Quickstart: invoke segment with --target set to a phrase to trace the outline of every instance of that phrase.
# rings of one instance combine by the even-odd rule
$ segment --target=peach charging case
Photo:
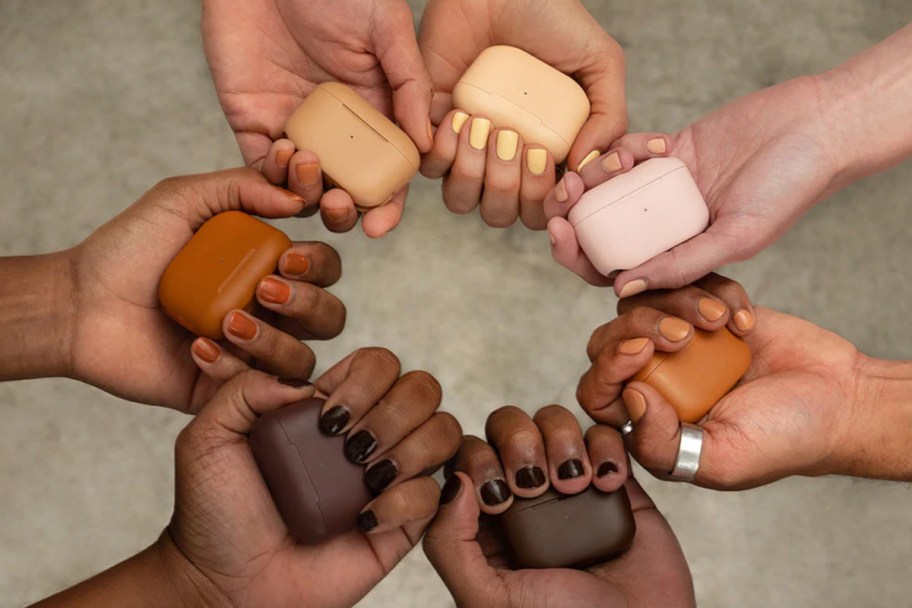
[[[703,198],[687,167],[676,157],[650,159],[586,192],[571,210],[568,219],[575,229],[579,245],[598,271],[606,276],[613,271],[633,268],[702,232],[708,224],[709,214]]]
[[[515,129],[527,144],[538,144],[548,149],[557,164],[565,160],[575,139],[590,113],[590,104],[586,93],[573,79],[526,52],[510,46],[492,46],[482,52],[463,75],[453,90],[453,106],[470,114],[490,119],[496,127]]]
[[[285,133],[298,149],[313,151],[319,159],[323,173],[330,182],[345,190],[362,210],[377,207],[389,201],[394,194],[406,186],[418,170],[420,161],[419,153],[409,136],[352,89],[340,83],[328,82],[320,85],[309,95],[287,121]]]

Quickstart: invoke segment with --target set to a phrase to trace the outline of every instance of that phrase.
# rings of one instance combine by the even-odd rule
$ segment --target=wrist
[[[194,566],[178,547],[171,536],[170,529],[166,528],[156,542],[150,549],[153,552],[163,587],[162,591],[163,601],[162,605],[198,608],[223,607],[232,606],[231,602],[215,584]]]

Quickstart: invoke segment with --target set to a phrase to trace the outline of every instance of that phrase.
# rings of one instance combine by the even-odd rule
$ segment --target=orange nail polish
[[[755,316],[749,311],[744,309],[737,312],[734,316],[734,323],[737,328],[742,331],[749,331],[754,327],[755,321]]]
[[[557,185],[555,191],[555,197],[557,201],[562,203],[567,201],[569,197],[563,178]]]
[[[646,290],[647,284],[645,280],[641,279],[636,279],[625,284],[621,289],[618,295],[619,298],[626,298],[640,293]]]
[[[616,151],[607,156],[602,160],[601,165],[604,171],[610,173],[616,172],[622,170],[622,164],[618,152]]]
[[[285,149],[281,149],[276,152],[275,159],[276,164],[281,168],[287,168],[289,164],[290,160],[294,153],[294,150]]]
[[[349,208],[326,208],[322,211],[328,219],[335,222],[342,222],[348,219],[349,215]]]
[[[245,340],[251,340],[257,335],[257,326],[249,317],[239,312],[233,312],[230,317],[228,329],[231,334],[238,338]]]
[[[291,298],[291,287],[285,282],[274,277],[266,277],[260,283],[258,287],[258,292],[260,296],[264,301],[276,304],[284,304]]]
[[[666,153],[667,149],[666,143],[664,138],[653,138],[648,141],[646,145],[647,150],[651,153],[656,154],[662,154]]]
[[[206,338],[199,338],[192,344],[192,351],[197,357],[208,363],[213,363],[219,358],[221,351],[218,345]]]
[[[685,321],[675,317],[664,317],[659,324],[659,333],[667,339],[673,342],[677,342],[685,339],[691,333],[691,325]]]
[[[635,355],[641,353],[649,342],[648,338],[643,337],[623,341],[619,346],[618,351],[623,354],[628,355]]]
[[[708,298],[701,298],[698,304],[698,310],[703,317],[711,322],[719,320],[726,313],[726,306],[719,301]]]
[[[298,180],[303,186],[316,186],[320,179],[320,165],[316,162],[309,162],[307,163],[302,163],[297,165],[295,169]]]
[[[277,186],[273,187],[280,192],[288,198],[294,201],[303,203],[304,199],[300,196],[284,188]]]
[[[645,413],[647,405],[645,397],[638,391],[634,389],[628,388],[622,392],[622,397],[630,417],[631,421],[635,423],[641,419]]]
[[[310,267],[310,262],[309,258],[299,253],[291,252],[286,255],[284,262],[284,270],[286,274],[298,276],[306,274]]]

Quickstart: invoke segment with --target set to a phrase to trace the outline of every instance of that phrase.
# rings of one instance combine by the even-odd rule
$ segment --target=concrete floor
[[[0,255],[38,253],[72,246],[165,176],[207,171],[239,164],[237,149],[217,105],[201,51],[196,3],[179,0],[129,4],[112,0],[4,0],[0,5],[0,174],[4,188]],[[380,343],[399,352],[405,367],[429,369],[443,381],[446,408],[457,414],[468,432],[480,432],[487,412],[509,401],[531,409],[554,401],[574,406],[574,386],[585,364],[584,345],[591,329],[613,317],[614,296],[584,285],[551,261],[544,233],[488,230],[477,218],[445,214],[435,182],[416,181],[404,224],[388,238],[373,243],[360,234],[326,235],[315,220],[281,223],[292,236],[323,237],[342,252],[346,275],[335,291],[349,306],[349,326],[341,338],[317,347],[321,370],[357,346]],[[0,385],[0,604],[20,606],[93,574],[149,544],[167,522],[172,502],[172,445],[186,418],[170,411],[132,405],[68,380],[46,380]],[[908,486],[840,478],[788,480],[751,492],[724,495],[640,477],[677,530],[691,564],[702,607],[909,605],[908,565],[912,557]],[[790,77],[829,68],[912,20],[909,1],[831,0],[742,0],[603,2],[587,4],[627,49],[632,128],[674,130],[731,98]],[[908,164],[849,189],[813,211],[773,248],[731,270],[760,303],[801,315],[844,335],[870,355],[912,359],[908,267],[912,167]],[[449,606],[452,602],[420,551],[416,551],[361,604],[365,607]]]

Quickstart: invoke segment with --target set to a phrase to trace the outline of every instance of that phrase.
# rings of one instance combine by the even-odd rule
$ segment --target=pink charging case
[[[709,214],[704,200],[686,165],[677,158],[668,157],[647,160],[626,173],[617,176],[585,193],[571,210],[568,219],[574,228],[581,248],[598,271],[606,276],[613,271],[633,268],[702,232],[708,226]]]

